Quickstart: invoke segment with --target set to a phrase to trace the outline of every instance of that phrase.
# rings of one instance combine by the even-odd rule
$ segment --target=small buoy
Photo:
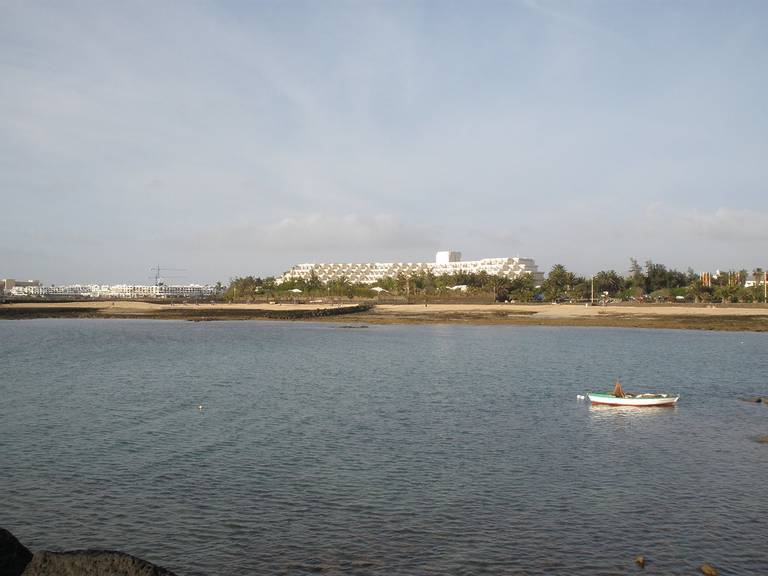
[[[644,555],[637,555],[634,560],[634,561],[640,568],[644,568],[646,561]]]
[[[201,411],[203,410],[203,405],[201,404],[200,403],[197,407],[198,410]]]
[[[711,564],[705,563],[698,568],[705,576],[718,576],[718,571]]]

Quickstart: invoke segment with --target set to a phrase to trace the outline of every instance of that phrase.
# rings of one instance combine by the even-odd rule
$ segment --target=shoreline
[[[368,324],[441,324],[653,328],[700,330],[767,332],[768,328],[768,306],[645,304],[622,304],[603,306],[587,306],[575,304],[412,304],[351,303],[344,305],[312,304],[164,304],[129,301],[95,302],[12,303],[0,305],[0,320],[56,318],[94,318],[208,321],[231,320],[277,320],[338,322]]]

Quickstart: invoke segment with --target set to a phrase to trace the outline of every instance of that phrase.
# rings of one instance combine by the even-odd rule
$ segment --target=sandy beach
[[[354,316],[372,323],[435,322],[481,324],[503,324],[555,326],[596,326],[687,329],[764,331],[768,330],[768,306],[753,307],[726,305],[706,305],[653,304],[593,306],[571,304],[533,304],[449,305],[380,305],[370,311]]]
[[[362,311],[353,304],[293,303],[222,304],[173,304],[126,301],[101,302],[17,303],[0,305],[0,319],[61,317],[185,319],[190,320],[307,319],[333,322],[383,324],[438,323],[535,325],[544,326],[597,326],[745,331],[768,331],[768,306],[652,304],[593,306],[570,304],[383,304]]]

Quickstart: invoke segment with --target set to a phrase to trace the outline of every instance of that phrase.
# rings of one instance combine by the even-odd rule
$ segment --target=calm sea
[[[184,575],[311,574],[431,575],[519,574],[618,575],[639,573],[633,556],[647,555],[645,574],[692,574],[706,560],[731,575],[768,575],[768,447],[755,441],[768,431],[768,406],[740,402],[739,395],[768,395],[768,334],[619,329],[435,326],[379,326],[352,328],[326,323],[194,322],[123,320],[0,321],[0,523],[32,549],[115,548],[143,557]],[[678,408],[633,410],[591,407],[575,397],[588,389],[607,389],[618,375],[628,390],[663,390],[682,394]]]

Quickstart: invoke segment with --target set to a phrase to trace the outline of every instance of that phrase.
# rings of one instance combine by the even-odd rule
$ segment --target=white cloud
[[[278,273],[300,260],[419,260],[444,247],[461,250],[467,258],[517,254],[534,257],[545,270],[557,261],[584,273],[607,267],[624,268],[630,255],[680,267],[762,264],[767,235],[764,154],[768,120],[758,96],[766,91],[763,63],[762,6],[736,12],[707,8],[570,5],[544,0],[474,9],[458,4],[437,13],[426,5],[332,4],[297,10],[285,4],[84,4],[0,3],[0,129],[0,226],[4,234],[2,266],[52,280],[139,281],[156,262],[190,269],[190,280],[220,279],[235,273]],[[30,245],[38,255],[22,253]]]
[[[313,213],[289,217],[270,223],[220,227],[196,233],[194,242],[197,247],[212,250],[235,249],[294,255],[298,254],[309,260],[322,260],[331,256],[348,258],[365,255],[367,259],[421,247],[436,247],[434,228],[430,226],[423,227],[404,223],[392,215],[384,214],[365,216],[356,214],[336,215]]]
[[[768,213],[745,209],[736,209],[720,208],[713,212],[706,212],[696,211],[683,217],[683,221],[692,232],[698,236],[715,240],[741,242],[768,241]]]
[[[342,216],[315,214],[287,218],[264,228],[262,232],[262,242],[267,246],[282,246],[288,248],[312,249],[313,251],[346,249],[355,252],[359,249],[382,249],[386,247],[407,247],[425,243],[425,237],[423,231],[404,226],[398,219],[389,215],[377,215],[370,218],[353,214]]]

